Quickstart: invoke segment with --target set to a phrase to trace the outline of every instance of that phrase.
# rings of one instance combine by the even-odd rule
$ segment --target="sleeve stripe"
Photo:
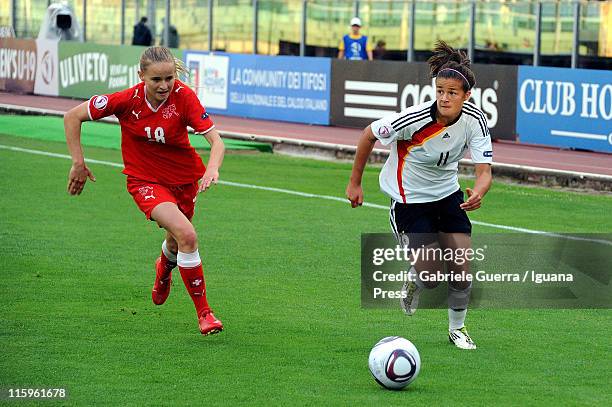
[[[420,111],[408,113],[400,117],[391,123],[392,127],[401,126],[403,121],[408,120],[409,120],[414,117],[421,115],[426,112],[429,113],[430,107],[426,107],[426,108]]]
[[[486,117],[482,111],[478,107],[471,103],[467,102],[465,103],[464,104],[464,108],[473,112],[481,116],[485,121],[486,123]]]
[[[488,130],[487,130],[486,121],[483,126],[483,120],[475,114],[467,110],[463,110],[463,112],[472,117],[476,119],[478,123],[483,134],[483,137],[487,137],[488,135]]]
[[[89,120],[91,121],[95,120],[92,117],[90,109],[90,105],[93,98],[94,98],[99,95],[93,95],[89,100],[87,104],[87,109]]]
[[[464,110],[463,112],[473,117],[478,121],[480,126],[486,128],[484,129],[488,129],[487,123],[485,119],[481,116],[474,112],[469,110]]]
[[[211,127],[206,130],[197,132],[195,131],[194,130],[194,134],[205,134],[209,132],[211,130],[215,128],[215,125],[212,125]]]
[[[425,119],[429,119],[430,118],[429,109],[427,109],[428,111],[418,116],[412,118],[408,121],[403,122],[402,124],[396,127],[394,125],[393,127],[395,131],[399,131],[408,126],[412,124],[416,123]]]

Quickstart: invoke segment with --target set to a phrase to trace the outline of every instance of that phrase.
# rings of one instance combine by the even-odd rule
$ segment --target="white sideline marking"
[[[302,147],[310,147],[351,152],[356,152],[356,146],[308,140],[248,133],[221,130],[220,133],[222,137],[232,138],[242,140],[257,141],[269,143],[284,143],[290,145],[296,145]],[[585,177],[608,182],[612,182],[612,175],[572,171],[549,168],[494,162],[493,167],[509,169],[538,174],[563,175],[568,175],[581,178]],[[26,112],[35,112],[42,115],[64,116],[64,112],[46,109],[21,106],[0,103],[0,110],[5,109],[9,111]],[[108,116],[98,121],[117,124],[118,122],[115,116]],[[389,150],[376,148],[372,151],[383,156],[389,154]],[[469,165],[473,165],[473,161],[465,158],[460,160],[460,164]],[[612,144],[612,132],[609,137],[610,144]],[[385,116],[383,114],[375,118]]]
[[[278,188],[262,186],[226,181],[218,181],[219,184],[243,188],[262,190],[310,198],[314,198],[340,202],[348,205],[347,199],[334,196],[314,194]],[[539,234],[554,237],[565,238],[569,240],[586,241],[601,243],[612,246],[612,241],[597,239],[591,239],[565,235],[543,231],[476,221],[472,221],[473,224],[494,228],[519,232],[534,234]],[[45,151],[28,149],[0,144],[0,149],[58,158],[71,159],[70,155],[49,152]],[[101,160],[89,159],[84,159],[88,163],[97,164],[120,168],[124,168],[123,164]],[[388,206],[364,202],[362,206],[380,209],[389,210]]]
[[[555,136],[570,137],[586,139],[589,139],[605,141],[608,139],[608,135],[603,135],[590,133],[576,132],[556,130],[551,130],[550,134]]]

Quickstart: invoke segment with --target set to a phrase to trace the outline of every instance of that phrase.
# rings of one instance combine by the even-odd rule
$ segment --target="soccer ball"
[[[372,349],[369,356],[369,370],[378,384],[387,389],[399,390],[403,388],[413,381],[419,374],[421,362],[419,353],[415,346],[407,339],[397,336],[382,338]]]

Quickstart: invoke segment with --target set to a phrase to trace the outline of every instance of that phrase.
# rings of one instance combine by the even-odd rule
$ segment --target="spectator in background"
[[[178,32],[175,26],[171,24],[168,25],[169,30],[168,43],[166,46],[165,41],[165,18],[162,18],[161,22],[163,28],[160,35],[161,35],[160,40],[160,45],[169,47],[170,48],[178,48],[180,40]]]
[[[132,45],[151,46],[153,41],[153,37],[149,28],[146,24],[148,20],[144,15],[140,20],[134,27]]]
[[[373,58],[379,60],[385,59],[386,51],[386,43],[384,40],[381,40],[377,41],[376,46],[373,51]]]
[[[344,35],[339,45],[338,59],[359,60],[372,60],[373,58],[371,46],[369,45],[367,36],[361,35],[360,30],[362,24],[360,18],[355,17],[350,20],[351,28],[351,33]]]

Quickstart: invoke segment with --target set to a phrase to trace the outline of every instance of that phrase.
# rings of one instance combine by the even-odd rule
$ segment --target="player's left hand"
[[[466,188],[466,192],[468,196],[467,201],[460,205],[460,208],[466,211],[470,211],[478,209],[481,207],[482,197],[479,193],[474,191],[470,188]]]
[[[198,193],[204,192],[212,186],[212,184],[217,184],[219,176],[219,174],[218,170],[214,169],[207,169],[204,175],[200,181],[200,184],[198,189]]]

